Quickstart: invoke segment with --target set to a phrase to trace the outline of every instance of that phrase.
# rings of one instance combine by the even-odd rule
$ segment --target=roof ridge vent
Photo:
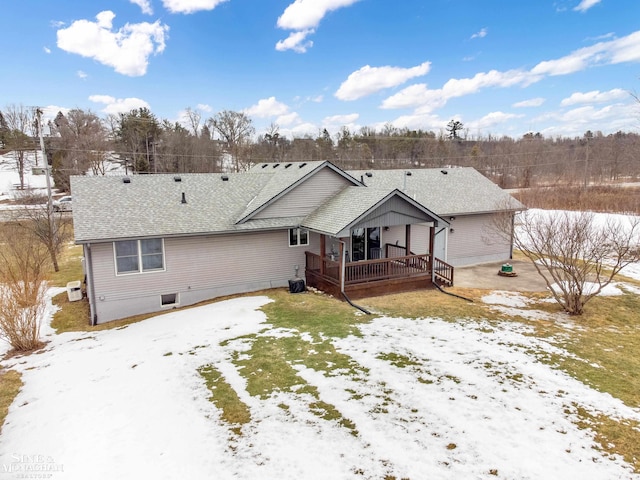
[[[267,167],[269,165],[266,163],[262,165],[261,168],[263,169]]]
[[[124,184],[128,184],[131,183],[131,178],[127,176],[124,176],[122,180]]]
[[[442,174],[447,175],[448,173],[448,171],[444,169],[442,169],[441,172]]]
[[[274,169],[278,167],[279,165],[280,167],[280,163],[275,163],[273,166]]]
[[[174,182],[181,182],[182,180],[180,176],[174,176],[173,178]]]
[[[302,168],[306,166],[307,164],[308,163],[304,162],[300,164],[299,167],[300,168]]]
[[[372,172],[366,172],[365,175],[370,178],[374,175],[373,174]]]
[[[182,204],[186,204],[187,203],[186,196],[185,192],[182,192],[181,198],[181,202]]]
[[[287,169],[291,167],[292,165],[292,163],[287,163],[284,168]]]
[[[227,175],[222,175],[221,178],[221,180],[226,182],[227,181],[229,180],[229,176]]]

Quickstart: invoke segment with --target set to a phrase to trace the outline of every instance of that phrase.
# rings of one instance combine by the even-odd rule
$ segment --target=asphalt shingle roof
[[[471,167],[458,167],[454,168],[445,168],[402,170],[362,170],[346,172],[358,179],[362,178],[367,186],[391,190],[397,188],[415,200],[440,216],[453,215],[486,213],[498,210],[522,210],[526,207],[516,200],[498,186]],[[371,177],[367,177],[367,173],[371,173]],[[412,175],[405,175],[408,171]]]
[[[131,183],[125,183],[125,177],[79,176],[71,177],[71,188],[73,193],[75,237],[77,242],[106,241],[117,239],[159,236],[175,236],[238,232],[252,230],[298,227],[302,223],[309,228],[335,234],[397,189],[439,216],[489,212],[501,208],[524,209],[524,206],[472,168],[450,168],[445,175],[440,169],[411,170],[411,176],[406,176],[404,170],[374,170],[369,178],[366,171],[347,172],[356,180],[362,177],[367,187],[348,187],[321,206],[306,218],[296,217],[269,219],[251,219],[251,215],[286,190],[325,165],[335,168],[326,162],[293,162],[273,168],[273,164],[260,164],[243,173],[217,174],[185,174],[135,175],[127,177]]]

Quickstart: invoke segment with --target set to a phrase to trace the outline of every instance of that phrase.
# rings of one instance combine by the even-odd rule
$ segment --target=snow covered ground
[[[566,353],[531,335],[523,324],[504,322],[498,326],[471,319],[452,324],[435,318],[411,319],[382,317],[360,327],[361,335],[332,340],[336,350],[358,364],[357,373],[314,369],[295,363],[301,385],[314,385],[321,401],[333,406],[352,427],[314,415],[309,406],[319,399],[303,393],[280,392],[263,399],[247,394],[246,383],[232,357],[247,351],[253,334],[276,337],[297,336],[312,343],[310,334],[273,327],[259,308],[271,300],[263,296],[237,299],[166,314],[124,328],[87,333],[54,334],[45,329],[48,346],[43,353],[4,361],[2,365],[20,370],[25,385],[11,407],[0,440],[0,472],[0,478],[19,478],[31,468],[46,469],[53,479],[212,479],[383,479],[386,475],[398,478],[531,479],[550,478],[639,479],[620,458],[605,456],[594,448],[593,433],[575,427],[566,411],[575,411],[575,405],[616,417],[640,420],[640,410],[628,408],[617,399],[593,390],[563,373],[537,361],[530,351]],[[197,367],[213,363],[250,409],[251,420],[238,436],[222,421]],[[484,302],[510,308],[526,307],[526,298],[510,292],[493,292]]]
[[[42,333],[48,344],[42,353],[2,361],[0,365],[21,371],[24,386],[12,404],[0,437],[0,480],[21,478],[80,479],[329,479],[534,479],[577,478],[587,480],[640,478],[620,458],[607,456],[596,449],[592,431],[580,429],[572,422],[577,406],[614,417],[640,420],[640,410],[630,408],[609,395],[598,392],[539,361],[532,352],[569,354],[534,336],[525,325],[511,322],[491,324],[466,318],[454,324],[435,318],[410,319],[381,317],[359,327],[361,335],[331,340],[336,350],[352,360],[357,372],[310,368],[299,362],[293,365],[303,385],[316,387],[318,398],[307,393],[278,392],[264,399],[250,395],[234,357],[247,354],[253,335],[270,337],[295,336],[313,344],[308,332],[275,328],[259,308],[271,300],[264,296],[231,300],[163,315],[115,330],[55,335],[48,325],[53,309],[50,304]],[[222,419],[197,368],[212,363],[250,409],[251,419],[238,436]],[[547,313],[529,309],[528,299],[513,292],[493,292],[482,299],[500,313],[538,319],[554,319]],[[0,157],[0,200],[17,180],[8,159]],[[346,422],[323,418],[309,406],[321,402],[332,406]],[[28,174],[28,185],[43,189],[45,177]],[[622,273],[640,279],[640,265],[630,266]],[[619,285],[606,290],[606,295],[620,292]]]

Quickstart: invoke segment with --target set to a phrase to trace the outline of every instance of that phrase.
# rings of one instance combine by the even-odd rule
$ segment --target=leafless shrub
[[[0,237],[0,338],[6,341],[17,351],[29,351],[37,348],[42,344],[39,339],[40,323],[45,307],[46,275],[49,257],[47,250],[33,235],[23,231],[17,227],[9,225],[3,227]]]
[[[640,250],[638,240],[638,234],[640,230],[640,219],[631,216],[626,222],[609,217],[604,223],[598,223],[593,212],[569,212],[528,211],[521,213],[518,217],[513,235],[514,246],[532,261],[538,273],[542,276],[554,298],[568,314],[582,315],[586,303],[601,292],[625,266],[640,261]],[[506,234],[511,231],[511,220],[502,218],[495,221],[494,230]]]
[[[512,194],[519,200],[530,208],[536,208],[566,210],[585,210],[600,212],[612,212],[626,214],[640,214],[640,189],[636,187],[627,187],[615,186],[592,186],[588,188],[567,186],[555,187],[544,187],[525,189]]]

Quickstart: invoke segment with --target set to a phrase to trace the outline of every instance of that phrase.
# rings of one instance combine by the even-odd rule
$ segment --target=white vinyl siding
[[[457,216],[451,223],[448,233],[447,258],[444,260],[454,266],[462,266],[497,261],[502,261],[510,259],[511,253],[511,246],[508,241],[492,232],[491,228],[493,216],[489,214]]]
[[[264,209],[256,214],[253,218],[257,219],[266,218],[275,218],[305,216],[316,210],[318,206],[334,196],[346,187],[353,184],[349,181],[329,168],[324,168],[293,189]]]
[[[157,311],[168,308],[161,305],[161,295],[176,293],[180,305],[184,306],[220,296],[271,288],[288,286],[288,280],[294,277],[297,265],[300,276],[304,274],[306,250],[317,251],[319,247],[319,235],[309,233],[309,247],[299,248],[289,248],[287,240],[288,229],[269,232],[234,235],[200,236],[164,239],[165,270],[153,275],[115,275],[115,260],[112,243],[92,244],[93,273],[95,298],[95,310],[99,323],[138,314]]]

